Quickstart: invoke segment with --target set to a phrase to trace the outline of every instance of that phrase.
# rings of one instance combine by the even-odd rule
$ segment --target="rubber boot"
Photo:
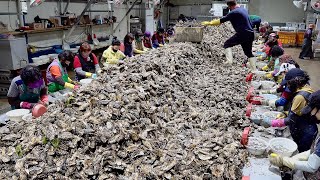
[[[225,64],[232,64],[233,62],[233,57],[232,48],[226,48],[225,51],[226,60]]]
[[[255,57],[251,57],[250,59],[249,57],[250,68],[252,72],[258,71],[257,70],[256,64],[257,58]]]

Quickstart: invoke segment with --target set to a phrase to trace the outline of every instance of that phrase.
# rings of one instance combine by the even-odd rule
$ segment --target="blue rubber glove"
[[[97,79],[97,74],[92,74],[91,78],[92,76],[92,79]]]

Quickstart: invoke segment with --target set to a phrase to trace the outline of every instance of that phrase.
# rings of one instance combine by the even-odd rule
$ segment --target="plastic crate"
[[[296,41],[297,37],[296,32],[280,32],[282,31],[278,32],[280,42],[281,41],[283,45],[284,46],[296,46]]]
[[[296,45],[298,46],[302,46],[303,44],[304,38],[304,34],[306,33],[302,32],[297,32],[296,39]]]

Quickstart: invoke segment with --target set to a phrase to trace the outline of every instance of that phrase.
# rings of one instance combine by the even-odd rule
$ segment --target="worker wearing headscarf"
[[[316,123],[311,121],[307,117],[302,114],[302,109],[307,106],[308,99],[310,94],[314,92],[308,83],[310,79],[308,74],[300,69],[296,68],[289,71],[286,76],[293,76],[293,78],[286,83],[289,90],[292,92],[293,96],[292,104],[287,118],[281,119],[276,119],[274,120],[266,118],[261,122],[264,127],[280,127],[289,126],[290,132],[293,139],[298,145],[298,151],[302,152],[306,151],[310,149],[312,143],[317,136],[318,130]]]
[[[261,36],[262,36],[266,33],[267,29],[267,28],[269,25],[269,23],[267,22],[263,22],[261,28],[259,30]]]
[[[152,49],[153,48],[152,43],[151,36],[151,32],[150,31],[146,31],[144,34],[144,36],[143,43],[146,48]]]
[[[77,80],[79,81],[82,79],[87,78],[91,78],[96,79],[97,77],[97,73],[100,73],[101,71],[98,60],[95,54],[93,53],[89,44],[85,42],[81,45],[77,55],[74,57],[74,61],[73,63],[76,75]]]
[[[164,35],[165,31],[164,28],[159,28],[156,33],[152,36],[152,43],[154,48],[162,47],[165,43],[164,39]]]
[[[266,55],[266,57],[270,57],[271,55],[271,50],[274,46],[278,46],[282,47],[282,44],[280,40],[279,42],[279,36],[275,33],[271,33],[269,36],[268,40],[265,44],[264,48],[262,49],[262,53],[263,51]]]
[[[124,54],[125,56],[132,57],[133,55],[133,44],[134,38],[132,34],[130,33],[129,33],[125,36],[124,41],[124,45],[125,49]],[[115,45],[116,47],[116,44]]]
[[[252,24],[253,29],[257,31],[255,32],[259,32],[260,27],[261,23],[261,21],[262,21],[260,16],[254,15],[250,15],[249,17]]]
[[[320,136],[318,136],[312,145],[310,150],[305,151],[292,157],[284,157],[278,154],[272,153],[269,157],[271,164],[280,167],[286,166],[293,170],[299,170],[303,171],[306,179],[311,180],[319,180],[320,178]],[[320,91],[310,94],[308,101],[308,105],[300,112],[305,116],[306,116],[308,120],[317,124],[320,122]]]
[[[302,50],[299,56],[300,59],[312,59],[313,57],[312,43],[313,39],[312,39],[313,37],[315,25],[314,24],[310,24],[304,35],[304,39],[303,43]]]
[[[10,86],[9,90],[7,94],[9,104],[10,104],[12,109],[21,109],[19,108],[28,109],[32,109],[35,105],[39,103],[43,104],[47,104],[48,102],[47,88],[46,87],[39,68],[34,66],[29,65],[27,66],[21,70],[21,75],[18,76],[13,79]]]
[[[249,17],[248,11],[238,5],[237,4],[236,0],[227,0],[227,3],[228,7],[231,11],[224,17],[220,19],[216,19],[211,21],[206,21],[202,22],[202,25],[208,26],[209,25],[213,26],[230,21],[232,25],[236,32],[236,34],[227,40],[224,45],[225,51],[225,55],[227,60],[226,63],[228,64],[232,64],[233,60],[232,46],[241,45],[244,52],[248,59],[249,59],[250,67],[252,71],[256,71],[256,58],[252,53],[252,45],[255,37],[253,28],[252,27]],[[245,62],[242,64],[246,64],[246,60]]]
[[[113,64],[117,64],[123,60],[126,57],[125,54],[120,51],[120,46],[121,44],[119,40],[115,37],[112,41],[112,45],[106,50],[103,53],[102,58],[103,64],[104,66],[108,66]]]
[[[143,39],[144,35],[140,29],[139,29],[137,30],[136,30],[134,39],[133,44],[133,52],[136,54],[142,54],[146,52],[147,52],[147,48],[145,47],[143,43]]]
[[[48,91],[51,93],[67,88],[76,90],[80,87],[77,82],[71,80],[68,75],[66,68],[67,68],[74,57],[72,52],[70,51],[65,51],[61,53],[60,53],[58,57],[58,59],[54,59],[52,63],[48,66],[47,70],[46,75],[48,82]]]
[[[271,59],[267,65],[262,68],[263,71],[268,71],[270,72],[266,74],[266,78],[269,79],[273,78],[275,74],[277,74],[280,68],[280,58],[284,53],[284,51],[280,46],[274,45],[271,51]]]

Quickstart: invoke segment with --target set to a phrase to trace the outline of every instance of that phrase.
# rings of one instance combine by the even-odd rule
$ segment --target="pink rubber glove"
[[[40,100],[41,98],[41,102],[45,103],[43,104],[48,104],[48,95],[45,95],[41,96]]]
[[[32,109],[33,105],[32,103],[25,102],[21,102],[20,105],[21,108],[26,109]]]
[[[73,89],[76,90],[78,90],[80,87],[80,85],[75,85]]]
[[[282,127],[286,126],[284,120],[285,119],[275,119],[277,120],[272,120],[272,127]]]

